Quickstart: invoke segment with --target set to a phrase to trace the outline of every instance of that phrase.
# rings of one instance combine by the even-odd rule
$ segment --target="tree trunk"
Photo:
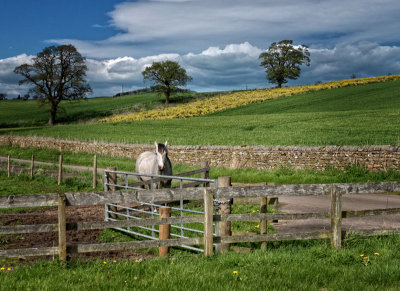
[[[166,102],[165,104],[168,105],[169,103],[170,92],[170,88],[167,88],[165,92]]]
[[[53,125],[55,124],[56,116],[57,108],[57,104],[52,103],[51,105],[50,114],[49,125]]]

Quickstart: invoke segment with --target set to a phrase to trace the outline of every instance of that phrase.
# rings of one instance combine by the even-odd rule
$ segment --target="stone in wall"
[[[282,167],[290,167],[296,169],[310,168],[320,170],[331,168],[343,169],[347,166],[359,165],[372,170],[400,169],[400,146],[169,146],[169,155],[172,162],[178,164],[197,165],[206,160],[212,166],[231,168],[253,168],[258,170],[271,169]],[[0,145],[12,145],[23,147],[52,148],[60,151],[83,152],[106,155],[114,157],[125,157],[135,159],[142,151],[154,151],[154,145],[150,145],[91,142],[76,141],[39,137],[31,137],[2,135],[0,139]]]

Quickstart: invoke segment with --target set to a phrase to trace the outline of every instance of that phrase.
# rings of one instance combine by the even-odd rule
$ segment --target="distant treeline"
[[[117,97],[129,95],[134,95],[146,93],[150,93],[159,92],[159,86],[152,86],[148,88],[139,89],[137,90],[124,92],[118,93],[112,97]],[[171,91],[174,93],[189,93],[194,91],[191,91],[193,90],[176,88]]]

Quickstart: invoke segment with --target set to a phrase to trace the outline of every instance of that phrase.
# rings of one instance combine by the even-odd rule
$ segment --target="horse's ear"
[[[165,141],[165,147],[167,147],[168,143],[169,142]]]
[[[158,150],[158,144],[156,140],[154,143],[156,147],[156,153]]]

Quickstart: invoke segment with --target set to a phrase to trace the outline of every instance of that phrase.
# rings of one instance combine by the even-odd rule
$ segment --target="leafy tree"
[[[187,82],[192,80],[192,77],[188,76],[185,69],[180,66],[177,62],[167,60],[160,62],[153,62],[151,66],[146,68],[142,73],[144,81],[150,81],[154,84],[158,86],[159,90],[165,95],[166,100],[166,104],[169,104],[169,99],[171,92],[179,86],[185,86]]]
[[[260,65],[266,68],[267,78],[269,82],[277,84],[280,89],[283,83],[287,83],[287,79],[297,79],[300,75],[301,70],[300,66],[304,64],[308,66],[310,65],[310,54],[306,45],[301,45],[294,48],[292,40],[283,40],[278,43],[273,42],[266,52],[261,53],[259,57],[262,60]]]
[[[7,95],[6,93],[0,93],[0,100],[6,100],[7,98],[6,99]]]
[[[86,97],[86,94],[92,92],[91,88],[85,79],[87,68],[85,64],[85,60],[73,45],[48,46],[32,60],[32,64],[24,64],[15,68],[14,72],[21,75],[25,78],[20,80],[18,84],[30,83],[34,86],[28,90],[43,104],[50,104],[49,114],[50,113],[49,125],[55,124],[58,106],[62,100],[78,100]]]

